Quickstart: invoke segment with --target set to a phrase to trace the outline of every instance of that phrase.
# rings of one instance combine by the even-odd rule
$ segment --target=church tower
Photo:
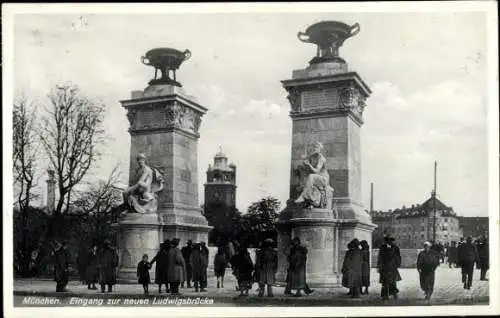
[[[233,164],[228,164],[228,159],[221,148],[214,158],[214,164],[209,166],[207,170],[207,181],[205,184],[205,206],[212,204],[221,204],[230,207],[236,205],[236,166]]]

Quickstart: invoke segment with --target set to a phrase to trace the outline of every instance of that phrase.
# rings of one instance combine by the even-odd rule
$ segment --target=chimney
[[[374,197],[373,188],[373,182],[371,183],[370,198],[370,212],[373,212],[373,195]]]
[[[55,208],[55,185],[56,183],[55,178],[55,174],[54,170],[50,169],[47,170],[48,174],[47,185],[47,207],[49,212],[54,212]]]

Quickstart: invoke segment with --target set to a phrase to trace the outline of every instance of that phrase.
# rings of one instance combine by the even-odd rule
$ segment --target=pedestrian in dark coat
[[[348,245],[348,249],[345,254],[342,269],[342,286],[349,288],[349,295],[353,298],[359,298],[362,285],[362,253],[359,246],[359,242],[357,239],[353,239]]]
[[[452,266],[457,267],[457,246],[455,241],[451,241],[451,243],[449,247],[447,252],[449,268],[452,268]]]
[[[182,247],[181,252],[186,263],[186,281],[187,285],[186,286],[187,288],[191,288],[192,274],[192,265],[190,261],[191,251],[192,253],[193,245],[192,240],[188,240],[186,246]],[[185,282],[181,283],[181,288],[184,288],[184,283]]]
[[[171,247],[168,253],[168,265],[167,280],[169,284],[171,293],[173,295],[179,295],[179,289],[180,283],[184,281],[185,279],[186,265],[184,259],[180,250],[178,247],[180,241],[177,237],[171,241]]]
[[[83,246],[81,246],[76,259],[77,267],[80,280],[82,284],[86,284],[86,268],[88,261],[87,259],[88,255],[88,250]]]
[[[440,255],[436,252],[431,249],[431,242],[424,242],[424,250],[418,254],[417,263],[417,269],[419,273],[420,285],[421,289],[425,292],[425,299],[428,300],[431,298],[433,292],[435,277],[435,269],[439,266],[440,262]]]
[[[56,241],[54,250],[51,254],[52,261],[54,265],[54,279],[56,282],[56,292],[65,292],[67,291],[66,287],[68,283],[69,277],[70,254],[65,247],[63,243]]]
[[[105,287],[107,284],[108,292],[112,292],[112,287],[116,282],[116,270],[119,261],[117,252],[111,245],[110,240],[106,239],[104,242],[103,246],[97,253],[97,266],[99,274],[99,283],[101,287],[101,292],[105,292]]]
[[[368,288],[370,285],[370,271],[371,267],[370,258],[370,247],[367,241],[363,239],[360,243],[362,256],[362,271],[361,273],[362,287],[364,287],[364,292],[362,289],[361,294],[368,294]]]
[[[224,247],[220,246],[219,246],[216,254],[214,258],[214,273],[217,279],[217,288],[224,288],[224,281],[225,271],[227,266],[228,260]]]
[[[394,299],[397,299],[397,295],[399,291],[397,288],[397,282],[401,280],[401,277],[398,270],[401,264],[401,260],[400,251],[398,247],[394,244],[394,238],[387,235],[384,239],[385,243],[380,246],[379,251],[377,267],[378,271],[380,275],[380,283],[382,284],[381,293],[381,297],[384,299],[388,299],[388,296],[392,295]]]
[[[485,236],[481,236],[481,237],[477,245],[478,260],[477,264],[479,268],[481,271],[480,280],[484,281],[488,280],[486,278],[486,274],[489,268],[489,247],[487,238]]]
[[[190,261],[192,265],[192,275],[193,283],[195,288],[195,292],[202,292],[206,291],[204,288],[203,282],[207,280],[206,275],[207,273],[206,268],[208,267],[208,263],[206,258],[204,254],[200,243],[195,243],[193,246],[190,258]]]
[[[466,241],[466,243],[461,244],[458,248],[458,261],[461,268],[462,276],[462,282],[464,285],[464,289],[470,289],[472,284],[474,265],[478,258],[477,255],[477,251],[475,246],[472,242],[472,238],[469,236]]]
[[[166,285],[165,286],[166,293],[169,293],[169,286],[167,281],[168,265],[168,252],[170,248],[170,240],[166,239],[163,243],[160,244],[160,249],[157,253],[153,258],[150,263],[152,265],[156,262],[155,275],[155,282],[158,286],[158,292],[161,293],[161,289],[162,285]]]
[[[97,246],[95,245],[91,247],[91,248],[86,255],[87,255],[87,261],[85,269],[86,282],[88,286],[88,289],[95,290],[98,288],[95,285],[98,281],[97,256]]]
[[[267,289],[268,297],[273,297],[272,285],[275,284],[275,277],[277,270],[278,264],[278,260],[277,251],[273,247],[273,242],[274,243],[272,239],[266,239],[263,243],[262,247],[259,251],[256,256],[255,269],[257,279],[258,277],[259,291],[259,297],[262,297],[264,293],[264,288],[267,284]]]
[[[204,265],[207,265],[202,268],[203,272],[203,279],[201,282],[200,288],[203,289],[200,291],[206,291],[207,285],[207,277],[208,273],[207,273],[209,261],[209,250],[206,245],[206,243],[202,241],[200,244],[201,248],[201,253],[202,255],[205,259]]]
[[[240,296],[248,296],[248,290],[251,289],[253,281],[252,273],[254,268],[253,263],[247,248],[241,244],[238,248],[237,253],[233,256],[231,260],[231,264],[233,269],[233,273],[237,279],[238,285],[238,289],[240,292]]]
[[[296,237],[291,241],[294,247],[291,252],[289,265],[291,270],[290,281],[290,288],[297,290],[294,296],[298,297],[302,296],[301,291],[306,288],[306,271],[307,253],[307,249],[300,244],[300,239]]]
[[[151,267],[151,265],[148,261],[148,255],[144,254],[141,261],[138,264],[137,269],[137,273],[138,283],[142,285],[145,294],[149,294],[148,288],[151,281],[150,280],[150,276],[149,271]]]

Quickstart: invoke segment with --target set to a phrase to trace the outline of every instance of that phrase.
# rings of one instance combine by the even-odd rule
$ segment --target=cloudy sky
[[[100,162],[98,175],[104,176],[118,161],[125,179],[128,175],[130,138],[127,131],[128,122],[119,101],[130,98],[130,91],[145,88],[154,71],[140,63],[140,56],[153,47],[190,48],[192,56],[176,74],[185,89],[209,109],[202,123],[198,164],[200,200],[202,204],[206,169],[220,145],[238,169],[237,206],[245,211],[249,203],[267,195],[274,195],[284,203],[288,197],[291,133],[288,102],[280,81],[291,78],[292,70],[306,67],[316,51],[315,46],[300,42],[295,35],[313,23],[323,20],[338,20],[351,24],[357,22],[362,26],[359,34],[345,42],[339,53],[373,90],[364,114],[365,123],[362,129],[362,164],[363,198],[368,208],[370,181],[375,185],[375,210],[385,210],[422,202],[429,197],[433,184],[433,161],[438,160],[438,196],[446,204],[452,206],[460,216],[488,216],[488,112],[486,83],[488,44],[484,12],[426,13],[344,13],[324,11],[320,13],[249,13],[119,14],[115,13],[73,14],[16,14],[14,30],[14,87],[41,101],[54,84],[70,81],[79,85],[85,94],[102,99],[108,107],[107,129],[110,139],[104,160]]]

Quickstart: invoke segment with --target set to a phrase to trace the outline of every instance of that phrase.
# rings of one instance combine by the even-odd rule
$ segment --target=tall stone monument
[[[309,63],[307,68],[293,71],[292,79],[283,81],[291,107],[290,116],[293,122],[291,164],[290,198],[278,222],[278,248],[279,258],[278,281],[284,282],[286,278],[287,258],[291,239],[297,236],[308,249],[307,270],[307,281],[312,286],[320,287],[334,286],[340,283],[341,267],[347,243],[354,238],[371,242],[372,231],[376,227],[363,207],[361,195],[361,171],[360,130],[363,123],[362,114],[371,91],[356,72],[349,70],[346,61],[340,57],[338,52],[344,41],[358,33],[361,27],[357,23],[352,26],[337,21],[323,21],[310,26],[305,33],[298,32],[299,40],[317,45],[317,54]]]
[[[210,228],[201,212],[198,200],[197,144],[201,119],[207,109],[196,102],[194,98],[186,94],[177,80],[175,72],[183,61],[190,57],[190,51],[183,52],[168,48],[159,48],[148,51],[141,59],[143,63],[155,67],[155,76],[144,91],[133,91],[129,100],[120,101],[122,105],[127,111],[127,116],[130,124],[129,131],[131,138],[129,187],[124,194],[126,213],[119,220],[118,248],[120,257],[119,280],[136,280],[136,267],[145,252],[154,257],[163,239],[179,237],[182,245],[189,239],[196,241],[207,241]],[[162,73],[158,77],[158,70]]]

